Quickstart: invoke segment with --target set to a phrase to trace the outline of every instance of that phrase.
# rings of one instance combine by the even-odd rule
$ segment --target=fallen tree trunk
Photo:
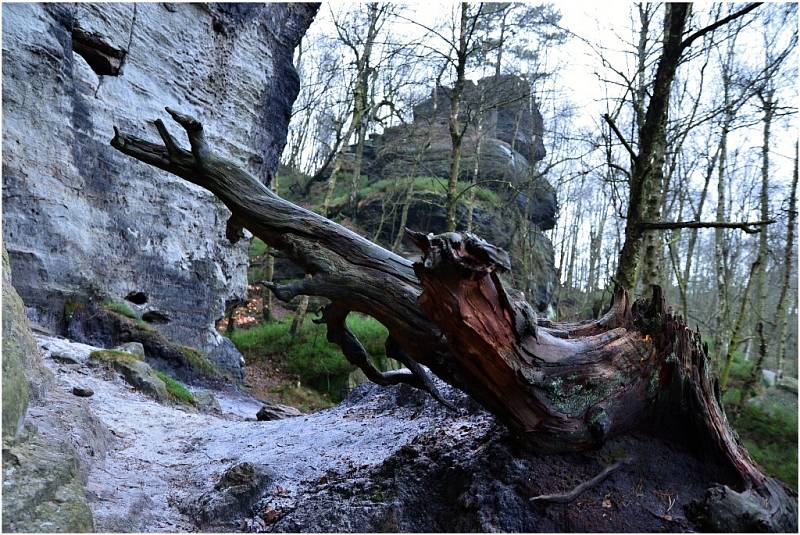
[[[641,428],[688,444],[703,457],[717,485],[693,514],[705,528],[727,530],[795,530],[797,522],[796,495],[775,480],[765,476],[743,448],[728,424],[699,334],[690,331],[682,319],[669,313],[657,286],[652,299],[631,304],[625,291],[618,292],[610,311],[597,321],[558,324],[537,317],[520,292],[505,288],[500,275],[511,268],[507,253],[472,235],[452,233],[437,236],[408,232],[423,254],[423,261],[414,264],[325,218],[282,199],[239,166],[212,153],[197,119],[166,109],[188,134],[191,152],[180,148],[159,119],[155,123],[164,144],[157,144],[117,131],[110,144],[121,152],[183,178],[212,192],[232,211],[231,228],[244,227],[302,267],[311,276],[283,285],[268,284],[278,299],[287,301],[298,295],[321,296],[331,301],[322,314],[330,341],[339,345],[347,358],[378,384],[409,383],[441,399],[425,366],[441,379],[469,394],[533,446],[544,451],[578,451],[597,447],[610,437]],[[388,328],[387,355],[403,363],[407,369],[382,373],[373,366],[359,340],[348,330],[345,321],[351,310],[370,315]]]

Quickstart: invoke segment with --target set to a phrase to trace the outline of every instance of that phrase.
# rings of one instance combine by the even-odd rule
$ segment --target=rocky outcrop
[[[21,431],[30,398],[36,398],[42,396],[46,373],[39,363],[38,350],[29,327],[22,301],[11,283],[11,274],[8,254],[3,246],[2,255],[2,387],[2,434],[3,440],[14,438]]]
[[[529,300],[541,313],[548,310],[557,281],[552,243],[542,232],[555,226],[558,209],[556,193],[552,185],[534,169],[534,164],[547,154],[543,143],[543,120],[526,81],[510,74],[466,83],[459,117],[467,126],[463,143],[459,181],[473,181],[476,159],[478,163],[478,182],[473,209],[473,231],[493,244],[515,253],[512,241],[520,224],[533,226],[527,255],[527,273],[515,273],[515,280],[524,282]],[[413,122],[384,129],[382,134],[373,134],[365,145],[363,168],[370,184],[358,199],[357,224],[367,237],[378,239],[383,245],[392,245],[401,229],[401,208],[406,202],[408,179],[416,176],[405,226],[414,230],[437,233],[446,231],[446,182],[449,176],[451,145],[448,122],[451,89],[439,86],[431,97],[414,107]],[[457,210],[458,229],[465,229],[468,215],[467,195],[462,195]],[[350,216],[349,198],[335,199],[331,210],[334,215]],[[351,157],[344,158],[343,173],[349,172]],[[477,127],[477,116],[482,116],[481,129]]]
[[[93,518],[86,501],[84,485],[91,457],[103,456],[107,439],[104,429],[83,403],[74,401],[69,392],[52,390],[53,376],[42,364],[38,348],[30,331],[22,302],[12,285],[8,256],[3,249],[2,289],[3,293],[3,373],[2,377],[3,405],[3,472],[2,529],[7,532],[84,532],[93,530]]]
[[[303,4],[19,4],[3,6],[3,234],[15,268],[13,281],[35,321],[55,330],[62,329],[65,306],[72,297],[100,292],[119,302],[126,299],[143,318],[175,341],[204,350],[218,367],[240,375],[240,356],[231,343],[214,331],[214,321],[222,316],[226,300],[245,295],[246,240],[231,244],[224,232],[229,211],[207,191],[152,168],[134,164],[109,146],[113,124],[139,132],[168,105],[203,117],[213,145],[235,161],[247,162],[249,170],[266,181],[274,171],[285,140],[290,110],[300,84],[291,63],[293,50],[318,8]]]

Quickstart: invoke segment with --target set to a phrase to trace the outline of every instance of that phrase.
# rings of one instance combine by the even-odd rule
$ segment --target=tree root
[[[630,464],[635,460],[631,456],[611,464],[594,477],[578,485],[570,491],[566,493],[542,495],[530,498],[530,502],[543,503],[559,503],[561,504],[570,503],[576,499],[584,492],[602,482],[610,475],[622,467]]]

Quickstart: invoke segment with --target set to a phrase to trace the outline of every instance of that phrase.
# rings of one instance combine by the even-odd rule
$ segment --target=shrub
[[[797,443],[798,424],[796,412],[785,406],[775,403],[768,404],[746,403],[737,419],[732,423],[741,438],[744,445],[755,461],[763,467],[766,472],[783,481],[796,490],[798,470]]]

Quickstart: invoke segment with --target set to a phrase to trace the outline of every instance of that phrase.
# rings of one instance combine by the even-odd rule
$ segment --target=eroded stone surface
[[[121,302],[129,295],[143,295],[142,304],[130,303],[137,313],[160,312],[152,325],[178,342],[203,349],[220,368],[238,372],[240,356],[231,343],[213,330],[213,322],[223,315],[225,300],[245,294],[247,240],[231,245],[224,234],[229,211],[203,189],[149,166],[132,161],[109,146],[114,126],[156,141],[157,137],[150,121],[165,116],[164,105],[183,110],[202,119],[215,150],[244,165],[264,181],[273,172],[284,143],[290,109],[299,86],[291,61],[292,51],[316,10],[304,4],[148,4],[16,4],[3,6],[3,234],[14,268],[14,283],[36,322],[60,332],[68,298],[98,290]],[[169,126],[178,139],[186,142],[178,129]]]

